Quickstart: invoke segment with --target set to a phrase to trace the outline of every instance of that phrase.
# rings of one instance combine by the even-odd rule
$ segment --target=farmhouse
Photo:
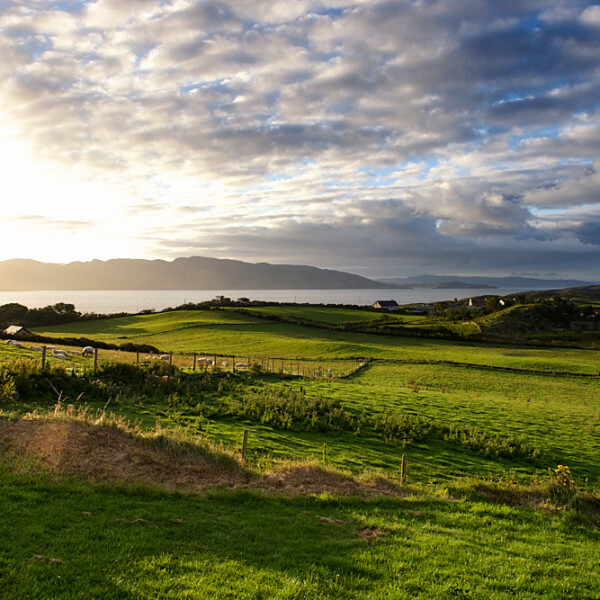
[[[382,309],[390,311],[394,310],[398,308],[398,303],[394,300],[383,300],[381,301],[377,301],[373,304],[373,308],[380,309]]]
[[[428,314],[434,311],[435,307],[431,305],[427,304],[419,304],[412,307],[412,313],[415,314]]]
[[[33,334],[25,328],[21,326],[15,325],[11,325],[5,329],[3,333],[12,337],[22,337],[20,338],[32,336]]]
[[[486,304],[485,298],[477,297],[479,298],[470,298],[468,302],[468,308],[472,310],[480,310],[485,308]]]

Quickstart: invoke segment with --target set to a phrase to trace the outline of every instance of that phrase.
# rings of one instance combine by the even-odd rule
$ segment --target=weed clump
[[[537,447],[513,436],[502,436],[491,434],[474,426],[467,426],[451,425],[440,428],[444,440],[448,442],[458,444],[471,450],[478,451],[487,457],[507,458],[518,457],[529,459],[537,459],[541,457],[541,450]]]
[[[212,416],[240,417],[259,421],[279,428],[290,429],[294,427],[323,432],[328,431],[350,429],[354,428],[355,417],[343,408],[340,401],[336,399],[326,399],[321,396],[315,397],[309,397],[300,389],[283,387],[275,389],[249,388],[240,398],[225,397],[221,403],[217,406]]]

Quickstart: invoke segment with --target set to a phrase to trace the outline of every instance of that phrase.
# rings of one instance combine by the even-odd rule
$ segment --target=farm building
[[[417,304],[419,305],[415,305],[412,309],[412,313],[415,314],[428,314],[434,311],[435,307],[431,305],[427,304]]]
[[[381,301],[377,301],[373,304],[373,308],[379,309],[390,310],[388,311],[394,310],[398,308],[398,303],[394,300],[383,300]]]
[[[15,325],[11,325],[5,329],[3,333],[12,337],[19,337],[23,338],[32,336],[33,334],[24,327]]]
[[[484,309],[486,305],[486,301],[485,298],[470,298],[468,302],[468,308],[471,309]]]

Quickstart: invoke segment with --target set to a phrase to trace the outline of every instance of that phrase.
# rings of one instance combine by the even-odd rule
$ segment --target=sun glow
[[[108,182],[95,181],[60,164],[45,164],[38,160],[24,141],[20,140],[10,128],[0,124],[0,162],[3,171],[1,185],[3,220],[3,243],[0,252],[0,260],[12,258],[31,258],[48,262],[66,262],[77,260],[105,259],[135,254],[128,223],[122,218],[122,209],[126,204],[123,192],[116,186]]]

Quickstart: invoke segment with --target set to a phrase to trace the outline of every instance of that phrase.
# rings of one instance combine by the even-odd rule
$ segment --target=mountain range
[[[478,288],[483,289],[501,288],[532,289],[554,289],[586,285],[590,283],[576,280],[540,279],[517,277],[499,277],[443,275],[423,275],[403,278],[369,279],[355,274],[303,265],[289,265],[262,263],[251,263],[234,260],[203,257],[181,257],[172,261],[136,259],[93,260],[89,262],[46,263],[28,259],[13,259],[0,262],[0,291],[67,290],[277,290],[300,289],[393,289],[426,287],[442,289]]]
[[[573,279],[542,279],[514,276],[498,277],[482,276],[437,275],[424,274],[416,276],[401,278],[378,278],[377,281],[386,285],[392,285],[403,288],[430,287],[449,289],[454,289],[467,288],[492,288],[509,289],[513,288],[525,290],[530,289],[555,289],[588,285],[593,282],[582,281]]]
[[[338,271],[299,265],[276,265],[265,263],[250,263],[234,260],[199,257],[186,257],[173,260],[113,259],[105,261],[75,262],[64,264],[40,262],[28,259],[13,259],[0,262],[0,291],[59,290],[253,290],[276,289],[371,289],[396,287],[356,275]]]

